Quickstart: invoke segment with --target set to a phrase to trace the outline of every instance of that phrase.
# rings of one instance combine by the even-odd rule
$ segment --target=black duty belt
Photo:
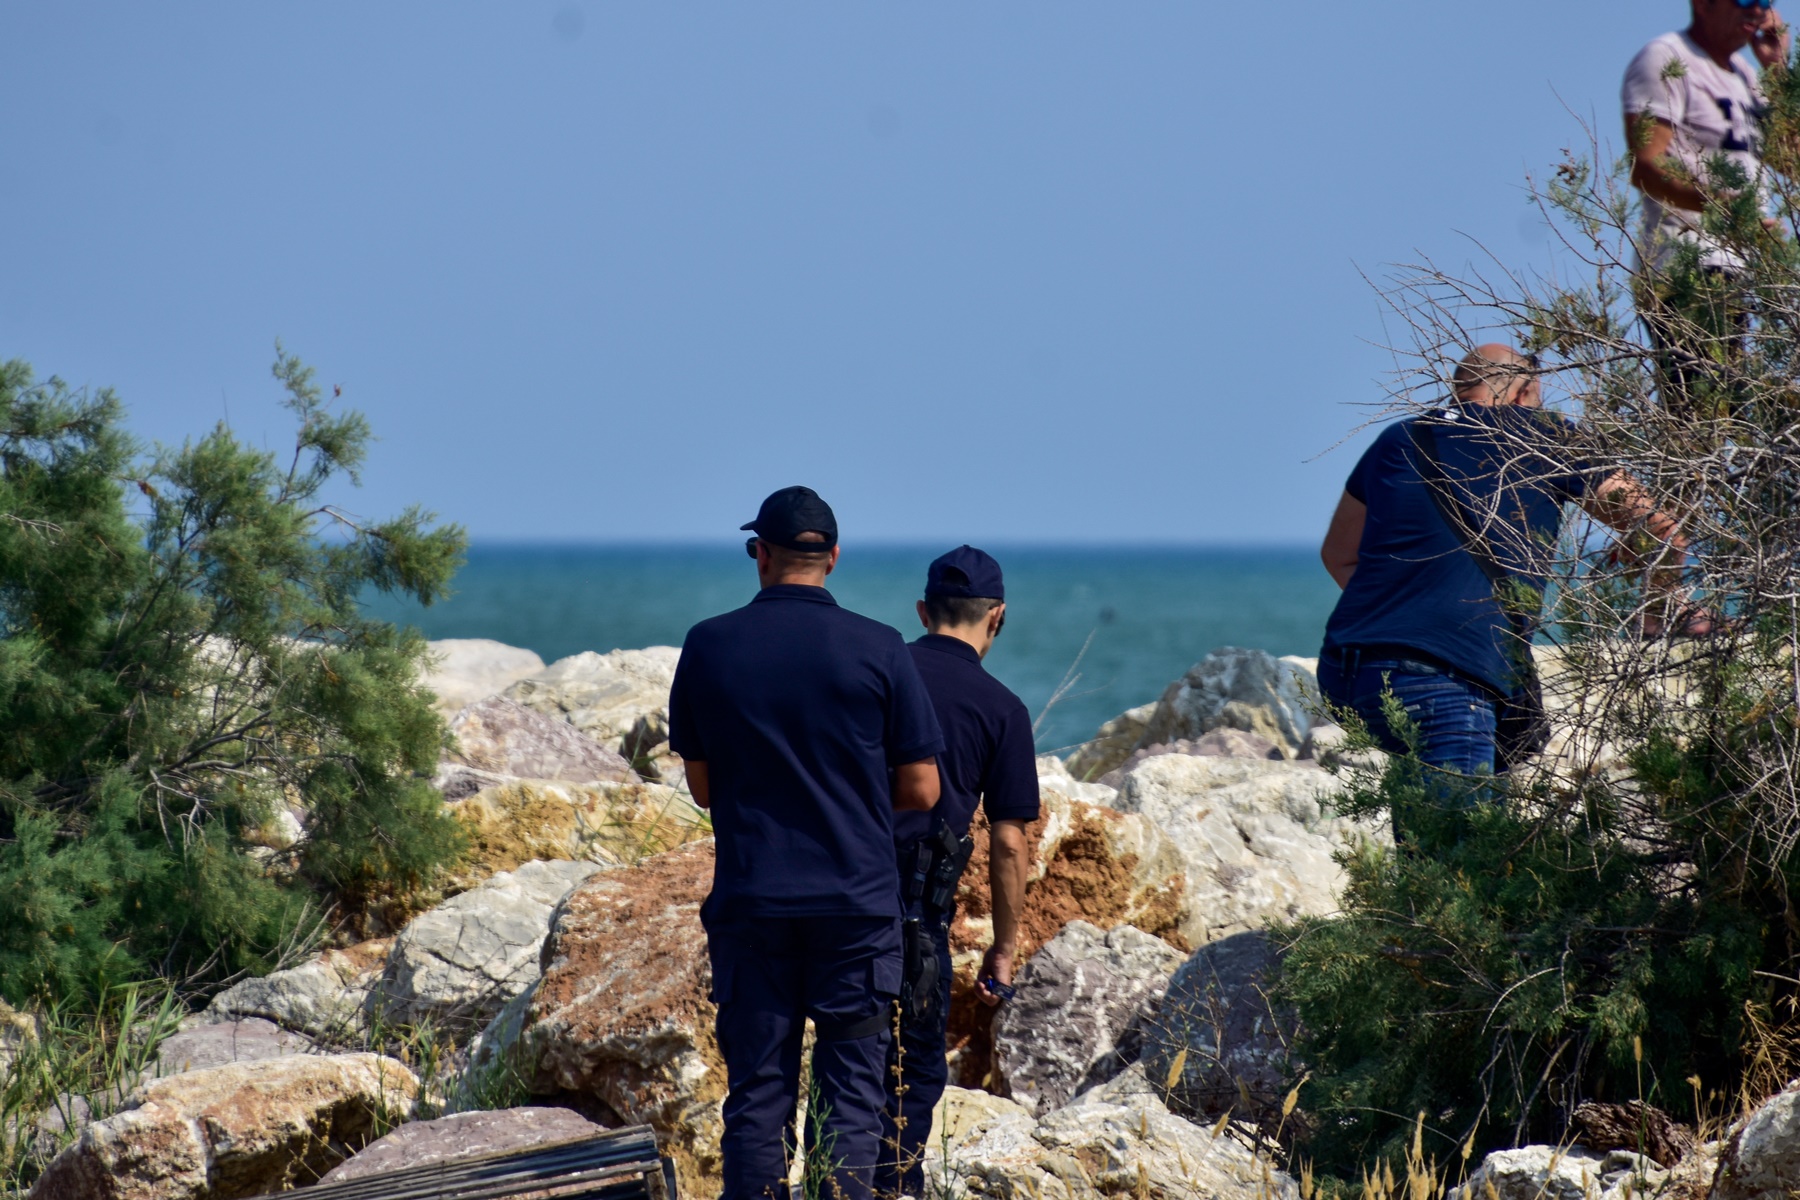
[[[558,1200],[678,1200],[672,1164],[659,1156],[654,1131],[648,1126],[634,1126],[579,1140],[380,1173],[341,1183],[308,1187],[303,1192],[310,1200],[503,1200],[527,1196]],[[286,1192],[280,1196],[287,1200],[296,1193]]]

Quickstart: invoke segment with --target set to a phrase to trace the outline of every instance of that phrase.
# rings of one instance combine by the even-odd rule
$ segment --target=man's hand
[[[1763,26],[1752,38],[1750,46],[1759,63],[1766,69],[1788,61],[1791,42],[1791,32],[1772,7],[1763,11]]]
[[[1001,997],[981,985],[981,981],[991,979],[1001,984],[1011,985],[1014,965],[1014,955],[1012,951],[996,945],[990,947],[985,954],[978,977],[978,993],[983,1003],[991,1007],[996,1006],[1001,1002]]]

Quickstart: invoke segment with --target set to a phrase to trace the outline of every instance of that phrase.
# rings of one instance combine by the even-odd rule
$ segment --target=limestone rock
[[[420,684],[437,695],[435,707],[446,716],[501,692],[519,680],[542,672],[546,666],[536,653],[488,639],[445,639],[429,642],[430,661],[420,680]]]
[[[1066,761],[1067,770],[1075,779],[1085,781],[1096,779],[1120,765],[1140,744],[1158,706],[1155,701],[1129,710],[1102,724],[1093,739],[1076,748]]]
[[[394,1059],[363,1053],[332,1056],[296,1055],[184,1073],[149,1083],[124,1110],[87,1127],[47,1168],[29,1194],[32,1200],[227,1200],[281,1190],[295,1183],[308,1183],[371,1141],[382,1123],[406,1117],[419,1085],[409,1070]]]
[[[1144,1037],[1142,1056],[1145,1074],[1174,1112],[1207,1122],[1231,1110],[1241,1120],[1270,1123],[1279,1113],[1281,1102],[1298,1077],[1288,1058],[1295,1031],[1293,1016],[1270,1006],[1269,997],[1280,954],[1263,932],[1238,933],[1201,947],[1176,971]],[[1251,1110],[1243,1110],[1242,1097],[1249,1096]]]
[[[1712,1195],[1717,1200],[1779,1200],[1800,1189],[1800,1082],[1796,1082],[1764,1103],[1731,1130],[1723,1145]]]
[[[158,1044],[151,1074],[160,1077],[223,1066],[236,1062],[249,1062],[313,1052],[316,1048],[310,1039],[282,1028],[265,1019],[253,1017],[240,1020],[203,1024],[173,1034]]]
[[[1334,912],[1344,876],[1332,854],[1364,837],[1385,838],[1387,832],[1336,816],[1328,805],[1335,780],[1316,765],[1228,758],[1166,755],[1146,759],[1127,776],[1115,802],[1121,810],[1148,816],[1183,856],[1186,884],[1179,929],[1191,947],[1278,921]]]
[[[1453,1192],[1450,1200],[1619,1200],[1663,1194],[1671,1175],[1644,1156],[1622,1149],[1602,1154],[1581,1146],[1532,1145],[1490,1153],[1464,1185]]]
[[[216,996],[202,1015],[209,1023],[259,1017],[318,1041],[343,1043],[354,1040],[366,1027],[365,1007],[369,992],[382,973],[392,939],[376,939],[341,950],[330,950],[299,966],[242,981]]]
[[[1096,782],[1115,788],[1121,786],[1125,777],[1145,759],[1168,754],[1281,761],[1288,757],[1272,741],[1260,735],[1239,730],[1222,728],[1211,731],[1196,739],[1178,739],[1165,743],[1156,743],[1136,749],[1118,766],[1099,778]]]
[[[511,872],[504,872],[416,917],[396,937],[382,977],[369,1002],[390,1021],[405,1023],[433,1020],[463,1024],[486,1021],[533,982],[539,974],[539,955],[555,907],[573,887],[601,868],[591,862],[532,861]]]
[[[375,1141],[325,1175],[319,1183],[329,1185],[405,1169],[498,1153],[522,1151],[531,1147],[578,1140],[605,1132],[602,1127],[565,1108],[520,1107],[494,1111],[462,1112],[434,1120],[405,1124]]]
[[[1024,1113],[1004,1111],[981,1120],[946,1148],[936,1143],[927,1151],[927,1178],[948,1179],[971,1195],[1004,1200],[1090,1200],[1120,1196],[1169,1197],[1203,1196],[1213,1200],[1297,1200],[1298,1188],[1290,1177],[1258,1160],[1234,1138],[1213,1134],[1170,1113],[1152,1093],[1139,1069],[1134,1066],[1103,1087],[1094,1089],[1035,1123]]]
[[[928,1149],[944,1145],[946,1140],[953,1145],[969,1139],[978,1126],[1009,1117],[1022,1117],[1028,1126],[1034,1124],[1031,1115],[1024,1106],[1013,1100],[984,1091],[950,1085],[946,1088],[942,1097],[933,1111],[932,1126],[925,1145]]]
[[[1078,1092],[1103,1081],[1106,1068],[1121,1069],[1136,1050],[1120,1057],[1120,1042],[1136,1018],[1162,995],[1170,974],[1183,964],[1183,955],[1165,943],[1126,924],[1106,932],[1083,920],[1072,921],[1030,959],[1017,977],[1018,996],[1002,1007],[994,1029],[994,1064],[997,1088],[1032,1113],[1045,1113],[1063,1105]]]
[[[506,696],[540,712],[564,720],[592,738],[616,749],[635,729],[634,758],[649,754],[655,747],[641,744],[646,737],[654,738],[659,727],[666,738],[668,694],[680,652],[677,647],[659,646],[638,650],[615,650],[605,654],[589,651],[563,659],[506,689]],[[649,720],[640,728],[640,718],[660,717],[660,724]]]
[[[447,761],[499,775],[551,780],[629,782],[637,780],[627,761],[618,753],[560,720],[503,697],[492,696],[458,712],[449,723],[457,748]]]
[[[683,792],[655,783],[597,783],[586,785],[542,780],[502,779],[448,805],[449,811],[462,822],[471,842],[459,882],[470,885],[533,860],[576,860],[619,866],[709,835],[707,818]]]
[[[1284,758],[1297,758],[1312,723],[1308,693],[1316,693],[1316,678],[1304,659],[1278,659],[1264,651],[1230,647],[1214,651],[1167,688],[1139,741],[1140,746],[1196,738],[1217,729],[1229,728],[1260,735],[1279,747]]]
[[[575,1093],[597,1100],[624,1122],[650,1124],[656,1129],[664,1152],[675,1159],[681,1194],[696,1198],[718,1194],[720,1108],[727,1080],[715,1040],[709,957],[698,908],[712,886],[713,848],[709,840],[650,858],[635,867],[597,873],[574,890],[559,908],[543,952],[544,972],[528,1005],[519,1042],[534,1094]]]

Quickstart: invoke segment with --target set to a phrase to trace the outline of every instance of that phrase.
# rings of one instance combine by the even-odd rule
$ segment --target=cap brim
[[[755,521],[744,524],[740,526],[740,531],[755,531]]]

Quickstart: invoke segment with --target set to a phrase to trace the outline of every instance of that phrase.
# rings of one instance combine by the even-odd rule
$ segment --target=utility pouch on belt
[[[922,1021],[934,1015],[940,999],[940,966],[934,941],[924,921],[912,918],[903,923],[903,976],[900,999],[903,1020],[909,1023]]]

